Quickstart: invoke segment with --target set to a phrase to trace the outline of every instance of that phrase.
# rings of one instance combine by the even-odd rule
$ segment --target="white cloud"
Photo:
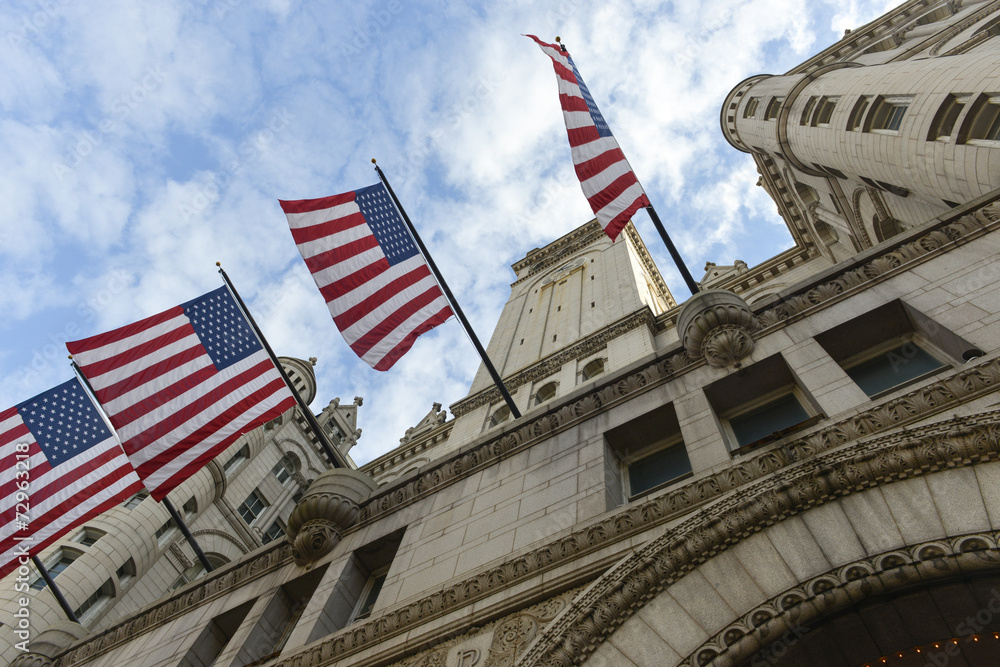
[[[589,219],[590,213],[573,174],[550,62],[523,33],[564,38],[640,178],[696,276],[705,260],[764,259],[787,243],[749,159],[724,144],[718,125],[719,104],[733,85],[754,72],[780,73],[885,9],[874,0],[844,3],[767,0],[667,3],[645,0],[607,4],[590,0],[424,3],[378,0],[368,3],[313,5],[274,0],[264,3],[72,3],[55,1],[30,30],[39,6],[26,1],[0,10],[9,31],[0,45],[0,167],[3,171],[0,245],[4,346],[0,349],[1,399],[12,405],[69,377],[60,341],[98,333],[192,298],[220,284],[214,262],[222,261],[280,354],[318,358],[319,408],[333,397],[363,396],[358,462],[386,451],[437,402],[447,405],[463,398],[480,361],[454,320],[422,337],[390,373],[371,371],[347,349],[301,263],[275,200],[323,196],[375,183],[369,158],[378,157],[484,344],[509,293],[510,264]],[[671,286],[681,285],[644,213],[636,222]]]

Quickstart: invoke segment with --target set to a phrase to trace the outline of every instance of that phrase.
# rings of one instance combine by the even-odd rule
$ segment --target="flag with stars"
[[[228,290],[223,287],[183,304],[119,329],[66,345],[110,418],[128,456],[152,496],[158,501],[234,442],[242,434],[279,416],[297,402]]]
[[[144,488],[118,442],[78,380],[74,379],[0,413],[0,577],[5,576],[31,555],[36,555],[71,530],[132,496]]]
[[[376,370],[387,370],[412,346],[417,337],[444,322],[454,313],[410,234],[383,184],[379,184],[327,198],[279,202],[287,217],[293,237],[322,295],[339,330],[355,353]]]
[[[533,35],[525,35],[535,41],[546,55],[552,60],[558,82],[560,101],[569,138],[573,162],[584,193],[595,215],[608,236],[614,241],[639,208],[649,206],[650,202],[631,168],[568,52],[561,45],[545,43]]]

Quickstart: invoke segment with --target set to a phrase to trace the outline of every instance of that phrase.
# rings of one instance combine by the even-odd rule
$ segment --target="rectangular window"
[[[275,466],[272,470],[272,473],[282,485],[291,479],[293,473],[293,469],[290,463],[288,462],[287,457],[283,457]]]
[[[789,388],[788,393],[783,393],[775,398],[766,399],[757,407],[750,407],[747,411],[730,417],[729,422],[737,445],[741,447],[757,442],[767,437],[793,428],[807,421],[811,417]]]
[[[781,107],[785,99],[784,97],[772,97],[766,108],[764,116],[764,121],[769,121],[776,120],[780,112]]]
[[[267,544],[285,535],[284,530],[278,521],[275,521],[262,536],[262,543]]]
[[[227,475],[237,469],[241,464],[249,459],[249,446],[244,446],[227,460],[223,465],[223,470]]]
[[[97,542],[106,532],[90,527],[86,527],[74,536],[73,541],[85,546],[91,546]]]
[[[968,102],[971,96],[967,94],[952,94],[947,96],[935,115],[927,139],[929,141],[948,141],[953,133],[958,119]]]
[[[94,610],[95,614],[100,608],[102,603],[114,597],[114,585],[110,577],[102,586],[85,600],[74,612],[75,616],[84,621],[88,611]]]
[[[743,115],[744,118],[755,118],[757,109],[759,104],[759,98],[755,97],[752,97],[748,99],[744,108]]]
[[[749,450],[769,443],[784,437],[790,433],[809,426],[821,419],[823,415],[808,399],[779,353],[744,368],[738,373],[720,379],[705,387],[705,394],[723,426],[723,431],[733,451]]]
[[[660,489],[690,476],[692,470],[673,405],[668,404],[608,431],[605,435],[608,451],[605,460],[609,467],[605,475],[608,509],[618,506],[623,502]]]
[[[807,126],[818,98],[814,96],[809,98],[804,108],[800,117],[800,125]]]
[[[912,100],[910,96],[879,97],[869,116],[867,131],[889,134],[897,134],[901,126],[903,118]]]
[[[263,513],[267,506],[262,497],[255,489],[249,495],[243,503],[239,506],[238,511],[248,525],[252,525],[257,518]]]
[[[935,374],[975,350],[974,346],[901,301],[897,300],[879,307],[815,336],[815,339],[869,397],[879,396]]]
[[[847,131],[859,131],[862,129],[864,117],[870,103],[870,96],[861,96],[855,104],[848,119]]]
[[[148,491],[140,491],[126,501],[123,506],[126,509],[131,510],[138,506],[141,502],[149,496]]]
[[[53,560],[44,567],[53,580],[81,555],[81,552],[72,551],[65,549],[60,549]],[[40,576],[30,584],[31,589],[42,590],[48,585],[43,578]]]
[[[385,566],[368,577],[354,612],[351,622],[358,621],[369,617],[372,611],[384,584],[388,571],[388,566]]]
[[[823,96],[819,101],[813,114],[811,121],[812,127],[829,127],[833,112],[840,97],[831,97]]]
[[[981,96],[977,101],[966,122],[968,129],[966,133],[970,144],[982,142],[992,146],[995,142],[1000,142],[1000,94],[993,94]]]

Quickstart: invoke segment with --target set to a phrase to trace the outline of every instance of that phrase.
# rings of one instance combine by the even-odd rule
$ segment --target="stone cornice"
[[[969,418],[956,418],[909,431],[905,430],[814,456],[756,482],[743,485],[737,493],[728,493],[725,498],[702,510],[632,554],[574,600],[573,605],[550,625],[517,663],[517,667],[537,666],[562,667],[578,664],[649,600],[708,560],[775,523],[830,501],[874,487],[946,469],[1000,459],[1000,410]],[[782,456],[775,450],[771,456]]]
[[[863,483],[876,484],[937,469],[996,458],[1000,410],[969,420],[957,420],[900,432],[851,447],[848,443],[892,430],[956,407],[996,390],[1000,382],[1000,360],[994,358],[941,375],[937,380],[837,422],[816,428],[797,438],[782,440],[755,454],[734,461],[727,469],[626,507],[593,524],[456,583],[440,591],[329,638],[310,650],[330,661],[372,646],[383,638],[413,629],[432,616],[448,613],[573,560],[611,541],[634,535],[680,517],[716,500],[720,503],[690,518],[668,537],[705,521],[705,530],[715,530],[726,521],[737,487],[742,508],[764,511],[768,502],[784,502],[794,490],[803,499],[809,489],[828,494],[810,502],[817,504],[831,498],[831,480],[852,480],[871,474],[871,461],[878,460],[881,477]],[[705,363],[689,359],[682,350],[676,349],[632,374],[613,379],[591,392],[432,467],[406,483],[390,486],[362,507],[359,527],[431,494],[538,441],[594,417],[598,412],[643,393]],[[789,293],[784,301],[757,314],[760,319],[773,310],[775,317],[766,327],[778,327],[805,312],[864,289],[908,264],[942,253],[996,226],[1000,213],[995,206],[955,220],[949,215],[917,233],[903,235],[899,245],[884,244],[843,273],[812,282]],[[259,555],[211,574],[118,624],[75,645],[56,662],[56,666],[82,663],[187,612],[291,561],[291,547],[284,541]],[[753,501],[753,494],[775,483],[774,471],[792,469],[781,476],[780,493]],[[688,541],[655,556],[661,560],[687,553]],[[825,462],[841,466],[811,477],[802,471]],[[957,211],[959,216],[1000,197],[995,193]],[[759,516],[783,517],[791,515],[777,511]],[[842,495],[853,492],[841,483]],[[968,422],[967,432],[956,428]],[[797,474],[800,486],[791,484]],[[832,284],[845,279],[851,284]]]
[[[949,443],[981,442],[980,431],[992,433],[987,459],[1000,452],[995,435],[1000,432],[1000,410],[969,420],[957,419],[879,438],[844,450],[839,448],[853,441],[923,419],[993,391],[1000,385],[1000,360],[993,359],[971,368],[964,368],[943,379],[861,413],[736,461],[724,470],[640,502],[623,507],[613,515],[489,569],[449,585],[442,590],[335,635],[308,650],[315,656],[322,656],[322,661],[308,664],[324,664],[369,647],[383,639],[412,629],[433,618],[474,603],[518,582],[530,579],[606,546],[608,542],[622,540],[691,513],[740,489],[739,499],[747,497],[747,487],[755,488],[781,470],[783,480],[790,480],[787,469],[819,464],[821,454],[833,449],[841,457],[846,450],[848,463],[859,465],[872,458],[863,456],[858,447],[881,450],[882,443],[913,440],[947,434]],[[233,588],[289,561],[291,548],[284,542],[279,551],[270,551],[232,570],[228,570],[159,604],[85,642],[64,655],[56,665],[76,664],[106,651],[138,634],[183,614],[189,608],[220,597]],[[452,462],[461,464],[451,471],[451,481],[467,466],[469,470],[477,468],[472,451]],[[974,457],[949,445],[945,450],[970,462],[986,455]],[[601,391],[612,403],[624,380]],[[681,526],[694,525],[710,519],[700,512]],[[491,445],[517,446],[517,439],[508,434],[509,440],[494,441]],[[444,470],[437,470],[438,478],[440,485],[448,481]],[[903,477],[922,473],[908,469],[899,473]],[[968,434],[955,430],[960,423],[968,426]],[[397,492],[382,498],[403,501]],[[939,462],[924,469],[956,464]],[[276,664],[291,665],[293,656]],[[551,429],[535,436],[550,437]],[[491,451],[498,458],[503,451]]]
[[[284,564],[292,562],[290,545],[283,539],[273,547],[256,556],[210,573],[166,598],[153,603],[130,617],[99,633],[89,636],[58,657],[54,664],[57,667],[84,663],[101,655],[124,643],[134,640],[136,636],[151,631],[187,613],[193,608],[228,595],[234,589],[273,571]]]
[[[405,632],[434,618],[481,600],[519,582],[528,580],[619,541],[688,515],[703,506],[732,497],[738,488],[740,500],[745,497],[747,487],[759,486],[779,473],[782,480],[788,480],[797,473],[787,471],[825,460],[818,455],[846,446],[857,439],[885,432],[950,409],[1000,388],[1000,360],[994,359],[972,368],[959,370],[948,377],[900,397],[886,401],[872,409],[811,432],[802,437],[781,442],[760,453],[736,460],[727,468],[641,502],[625,506],[611,516],[475,575],[448,585],[432,595],[391,610],[361,626],[338,634],[310,650],[317,661],[306,664],[327,664],[364,649],[385,638]],[[926,433],[932,438],[944,433],[961,441],[966,436],[950,435],[967,420],[956,420],[899,432],[850,449],[860,462],[867,460],[860,451],[878,451],[887,443],[910,442]],[[974,420],[974,427],[1000,435],[1000,411],[991,412]],[[705,519],[703,511],[682,525],[695,525],[704,520],[714,525],[719,519]],[[1000,445],[992,434],[990,457],[1000,453]],[[459,458],[469,469],[478,468],[472,458]],[[957,456],[968,456],[968,452],[945,448]],[[899,473],[903,477],[921,473],[908,469]],[[808,501],[814,505],[823,501],[819,496]],[[291,657],[279,665],[292,665]]]
[[[524,275],[519,275],[512,285],[516,285],[546,269],[568,256],[585,248],[603,237],[604,233],[597,220],[594,219],[543,248],[529,253],[528,255],[511,266],[517,275],[525,268],[531,267]]]
[[[505,385],[511,393],[521,386],[547,377],[558,371],[561,366],[570,361],[584,358],[606,347],[609,341],[644,325],[652,329],[655,319],[647,306],[591,335],[544,358],[532,365],[504,378]],[[491,404],[501,400],[501,395],[495,385],[448,406],[454,416],[459,417],[483,405]]]
[[[440,442],[447,440],[454,425],[453,419],[428,432],[423,433],[411,442],[401,445],[360,467],[361,470],[375,477],[397,466],[405,463],[415,458],[421,453]]]
[[[894,594],[935,581],[1000,569],[999,532],[967,534],[917,543],[904,548],[895,549],[851,562],[810,578],[756,606],[720,631],[690,654],[680,667],[699,667],[719,658],[731,660],[728,664],[741,664],[777,638],[785,636],[789,627],[807,629],[818,620],[854,605],[858,599],[887,594]]]

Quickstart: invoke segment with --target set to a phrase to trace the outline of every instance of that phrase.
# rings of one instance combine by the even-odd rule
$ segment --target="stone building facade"
[[[591,223],[516,262],[513,289],[489,348],[524,414],[511,420],[480,373],[466,397],[450,406],[453,420],[437,404],[394,450],[358,469],[320,473],[287,517],[287,538],[279,538],[127,615],[89,630],[61,623],[42,633],[14,665],[159,665],[397,667],[811,665],[1000,665],[1000,120],[1000,2],[910,0],[784,75],[754,77],[734,87],[722,110],[723,132],[733,145],[750,153],[792,234],[793,246],[759,265],[708,265],[700,293],[676,305],[633,231],[612,246]]]
[[[221,567],[284,535],[286,523],[299,498],[312,481],[331,467],[298,407],[279,418],[242,436],[226,451],[168,495],[213,567]],[[205,570],[165,508],[143,492],[76,529],[39,555],[85,630],[98,631],[112,625],[154,601],[205,574]],[[340,449],[341,464],[353,468],[348,452],[356,437],[359,400],[341,407],[335,399],[320,414],[318,420]],[[29,582],[31,623],[34,634],[67,618],[34,567]],[[312,402],[317,394],[312,362],[285,357],[280,359],[291,381],[304,400]],[[1,660],[6,664],[18,655],[13,625],[5,622],[0,629]],[[16,573],[6,577],[0,590],[0,605],[11,611],[19,607],[16,599],[24,595],[15,588]]]

